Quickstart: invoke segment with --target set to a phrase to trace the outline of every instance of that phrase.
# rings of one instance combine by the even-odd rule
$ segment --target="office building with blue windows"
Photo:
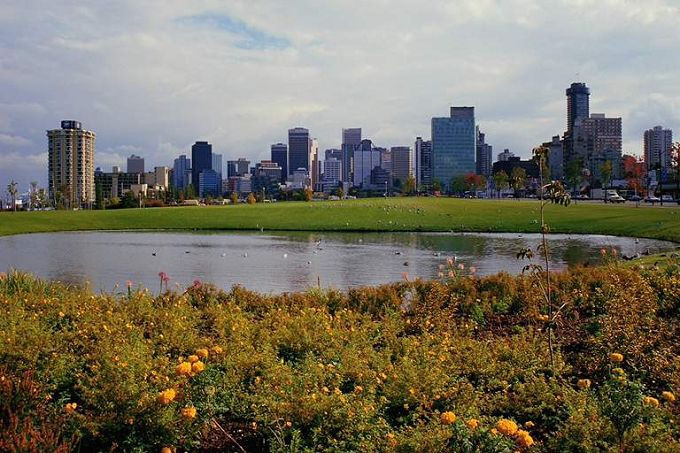
[[[197,141],[192,147],[192,178],[191,182],[193,185],[194,189],[199,188],[199,179],[200,175],[203,171],[213,169],[212,150],[212,145],[205,141]]]
[[[432,144],[433,180],[439,181],[443,187],[450,188],[452,179],[475,171],[476,137],[476,128],[474,112],[474,107],[451,107],[449,117],[438,117],[432,118],[431,130]]]
[[[184,190],[191,183],[190,179],[191,163],[191,159],[188,159],[186,155],[180,155],[178,158],[174,159],[173,172],[173,176],[172,183],[175,188],[179,190]],[[189,176],[187,179],[187,174]]]

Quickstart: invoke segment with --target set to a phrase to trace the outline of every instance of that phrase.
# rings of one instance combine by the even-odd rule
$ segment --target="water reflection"
[[[404,271],[413,277],[434,278],[447,257],[455,256],[466,264],[475,266],[481,275],[504,271],[518,274],[526,263],[516,260],[516,251],[528,247],[535,248],[541,239],[536,235],[500,234],[395,233],[320,233],[298,232],[275,233],[173,232],[88,232],[26,235],[0,238],[0,269],[16,268],[32,272],[41,277],[78,284],[89,282],[94,289],[110,290],[129,279],[155,290],[159,286],[158,273],[164,270],[174,282],[186,287],[197,278],[227,288],[237,283],[251,289],[267,292],[297,291],[320,284],[345,289],[349,287],[379,284],[399,280]],[[581,236],[551,235],[552,264],[556,269],[579,263],[597,262],[601,247],[614,248],[621,254],[631,255],[648,251],[652,253],[674,249],[673,243],[606,236]]]

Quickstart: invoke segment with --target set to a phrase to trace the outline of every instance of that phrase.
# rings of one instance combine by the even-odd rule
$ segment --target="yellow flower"
[[[517,424],[510,420],[506,419],[502,419],[497,422],[496,427],[499,432],[507,436],[512,436],[516,434],[518,430]]]
[[[204,363],[200,361],[195,361],[197,362],[192,363],[191,369],[192,367],[192,372],[197,373],[204,371],[205,367]]]
[[[192,370],[192,364],[188,362],[183,362],[176,366],[176,374],[180,376],[185,375],[183,376],[188,376],[191,374]]]
[[[624,359],[623,355],[619,353],[611,353],[610,355],[610,359],[612,362],[619,363],[623,361]]]
[[[613,370],[612,368],[612,373],[615,374],[620,375],[624,375],[625,373],[625,371],[621,368],[614,368]]]
[[[208,358],[208,349],[204,348],[200,348],[195,351],[196,355],[201,358]]]
[[[478,420],[473,418],[473,419],[468,420],[466,423],[466,425],[469,429],[474,430],[479,426],[479,424]]]
[[[219,346],[215,346],[212,348],[212,352],[217,355],[222,353],[223,351],[223,349]]]
[[[578,380],[577,384],[579,388],[585,390],[585,389],[589,389],[591,385],[591,381],[588,379],[582,379]]]
[[[188,361],[191,363],[195,363],[195,362],[199,361],[199,357],[196,355],[191,355],[188,357]]]
[[[675,396],[672,392],[668,391],[664,391],[663,393],[662,391],[662,397],[668,402],[672,403],[676,401],[676,397]]]
[[[534,441],[530,434],[526,431],[522,430],[518,430],[516,434],[516,438],[519,445],[526,448],[531,447],[534,443]]]
[[[643,404],[648,406],[657,407],[659,406],[659,400],[653,397],[647,396],[643,398]]]
[[[73,402],[75,403],[68,403],[66,404],[64,409],[67,414],[71,414],[76,411],[77,405],[77,403]]]
[[[526,421],[528,422],[525,422],[524,426],[527,428],[532,428],[536,425],[531,421]]]
[[[176,395],[176,391],[173,389],[167,389],[159,393],[158,400],[159,402],[164,405],[170,404],[175,399]]]
[[[454,424],[457,418],[454,412],[448,411],[443,413],[442,413],[440,418],[442,423],[446,425]]]
[[[186,419],[193,419],[197,416],[197,411],[195,407],[191,406],[189,407],[182,408],[181,413],[182,417]]]
[[[354,392],[358,394],[359,394],[363,392],[363,387],[359,385],[355,387]]]

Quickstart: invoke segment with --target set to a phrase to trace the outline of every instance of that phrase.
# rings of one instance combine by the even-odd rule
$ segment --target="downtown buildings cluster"
[[[328,194],[407,192],[451,192],[456,190],[456,181],[472,173],[485,177],[486,191],[493,192],[493,175],[500,172],[510,175],[516,167],[522,168],[528,185],[538,177],[538,168],[533,160],[522,160],[506,149],[493,161],[493,147],[477,124],[474,106],[452,106],[447,116],[431,118],[431,138],[416,137],[412,145],[382,147],[363,137],[361,128],[342,128],[339,145],[321,151],[318,140],[304,127],[288,129],[287,141],[270,145],[270,158],[253,164],[245,157],[227,161],[225,173],[222,154],[214,153],[212,143],[196,141],[188,154],[178,156],[170,167],[158,166],[147,172],[142,156],[129,156],[125,172],[115,166],[107,173],[94,166],[95,133],[84,129],[79,121],[63,120],[60,129],[48,131],[48,183],[50,200],[68,207],[89,206],[98,199],[115,200],[130,192],[136,197],[166,198],[169,193],[186,198],[220,198],[234,193],[240,197],[254,192],[263,198],[279,198],[294,191],[307,190]],[[590,89],[583,83],[573,83],[567,90],[567,131],[543,143],[549,150],[549,177],[553,179],[578,181],[578,191],[625,183],[624,157],[622,147],[622,118],[590,112]],[[643,133],[644,169],[648,187],[666,182],[672,166],[672,131],[656,125]],[[606,162],[609,166],[609,175],[602,175]]]

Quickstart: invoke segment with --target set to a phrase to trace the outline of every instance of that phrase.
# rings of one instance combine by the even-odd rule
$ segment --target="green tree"
[[[452,178],[450,184],[451,188],[451,192],[454,193],[460,194],[464,192],[467,186],[467,185],[464,174],[463,175]]]
[[[436,179],[434,181],[433,179],[432,190],[435,192],[441,192],[442,190],[442,184],[440,180]]]
[[[134,208],[139,206],[139,201],[132,190],[128,190],[123,196],[122,200],[121,201],[121,207],[124,208]]]
[[[605,190],[605,196],[604,201],[607,202],[607,189],[611,183],[611,179],[613,171],[612,162],[608,160],[601,165],[600,170],[601,176],[603,189]]]
[[[196,199],[197,195],[195,188],[193,184],[189,184],[186,189],[185,194],[186,199],[190,199],[191,200]]]
[[[509,177],[505,171],[501,170],[502,171],[496,172],[493,176],[493,180],[495,188],[499,198],[501,191],[507,189],[509,186]]]
[[[103,189],[102,186],[101,182],[97,182],[95,186],[95,209],[99,210],[104,209]]]
[[[569,161],[566,168],[566,179],[568,183],[572,189],[572,193],[576,193],[580,184],[582,176],[582,161],[579,159],[574,159]]]
[[[408,195],[412,194],[415,192],[416,188],[416,183],[415,179],[413,175],[409,175],[404,185],[403,191]]]
[[[527,177],[525,168],[519,167],[514,167],[511,172],[510,179],[511,185],[513,189],[515,197],[519,196],[518,195],[518,191],[522,189],[526,186],[526,177]]]
[[[671,150],[670,162],[671,166],[674,170],[675,174],[676,186],[676,198],[680,201],[680,142],[677,142],[672,145]]]
[[[7,187],[7,191],[10,196],[12,208],[13,211],[16,212],[16,202],[18,190],[18,185],[16,181],[12,180],[8,185]]]
[[[36,181],[31,181],[30,184],[30,191],[29,198],[30,208],[33,209],[37,207],[38,207],[38,182]]]
[[[256,203],[256,199],[253,193],[252,192],[247,196],[247,200],[246,198],[247,203],[251,205]]]
[[[343,186],[341,185],[340,184],[336,190],[336,194],[338,198],[343,199],[345,195]]]
[[[233,205],[237,205],[239,200],[239,197],[237,192],[233,190],[230,196],[231,202]]]

